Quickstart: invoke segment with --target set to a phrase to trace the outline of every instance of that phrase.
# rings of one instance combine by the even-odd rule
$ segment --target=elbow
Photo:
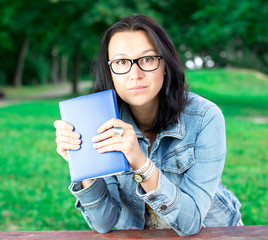
[[[109,228],[101,227],[101,228],[94,229],[96,228],[92,229],[99,233],[104,234],[109,232],[113,229]]]
[[[199,214],[196,213],[195,217],[191,218],[188,219],[188,221],[184,221],[184,223],[178,224],[177,223],[176,227],[171,225],[172,227],[180,236],[185,237],[195,235],[199,233],[202,227],[202,220]]]
[[[196,227],[192,228],[183,230],[179,229],[173,229],[182,237],[186,237],[198,234],[200,232],[201,228],[202,227]]]
[[[103,217],[101,220],[94,222],[92,222],[92,229],[99,233],[104,234],[109,232],[112,231],[115,226],[116,225],[119,218],[119,213],[116,213],[115,211],[113,218],[109,218],[105,219]]]
[[[200,212],[196,213],[196,217],[192,220],[194,221],[189,221],[192,223],[190,224],[186,227],[185,227],[183,231],[185,237],[186,236],[190,236],[195,235],[199,233],[202,227],[202,220],[200,214],[198,213]]]
[[[110,232],[113,228],[113,226],[109,224],[101,224],[101,220],[100,222],[94,222],[90,220],[89,216],[84,216],[87,223],[90,228],[91,229],[99,233],[104,234]]]
[[[183,236],[190,236],[195,235],[199,233],[201,229],[201,227],[197,227],[199,228],[196,227],[194,228],[193,228],[187,231],[185,231]]]
[[[92,227],[93,230],[99,233],[104,234],[109,232],[113,229],[114,225],[112,224],[108,224],[102,223],[104,224],[93,224]]]

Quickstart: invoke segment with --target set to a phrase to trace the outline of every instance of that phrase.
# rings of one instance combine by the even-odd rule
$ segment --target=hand
[[[101,126],[98,130],[99,135],[92,138],[92,141],[96,143],[92,146],[95,148],[101,153],[113,151],[119,151],[123,152],[129,163],[130,167],[135,170],[140,168],[144,165],[146,161],[146,157],[140,148],[137,137],[132,125],[126,123],[121,120],[115,118],[108,121]],[[124,131],[123,132],[122,136],[118,136],[114,135],[112,127],[122,127]]]
[[[68,161],[67,156],[67,150],[76,150],[80,149],[81,140],[80,139],[80,134],[76,132],[73,131],[73,128],[74,129],[72,125],[64,121],[60,120],[56,120],[54,123],[54,127],[56,128],[56,137],[57,149],[57,153],[63,157],[66,161]]]

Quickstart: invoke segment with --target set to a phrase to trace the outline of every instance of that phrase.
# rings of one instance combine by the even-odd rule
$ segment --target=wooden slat
[[[90,240],[94,239],[105,240],[116,240],[147,239],[147,240],[154,239],[185,239],[192,240],[190,239],[199,240],[209,239],[224,240],[228,239],[243,240],[268,239],[268,225],[263,225],[259,226],[254,226],[228,227],[204,228],[196,235],[185,238],[180,236],[174,231],[170,229],[166,229],[160,230],[161,229],[132,230],[128,230],[114,231],[104,234],[100,234],[94,231],[26,231],[0,231],[0,239],[7,240],[25,240],[23,239],[32,240],[48,240],[52,239],[61,240],[73,240],[77,239],[81,240],[84,239]]]

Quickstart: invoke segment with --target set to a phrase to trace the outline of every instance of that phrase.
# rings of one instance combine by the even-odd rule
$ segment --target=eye
[[[120,59],[114,62],[116,63],[115,64],[120,65],[124,66],[122,65],[127,65],[128,64],[128,60],[124,59]]]
[[[154,57],[144,57],[142,60],[142,62],[146,63],[150,63],[150,62],[154,61]]]

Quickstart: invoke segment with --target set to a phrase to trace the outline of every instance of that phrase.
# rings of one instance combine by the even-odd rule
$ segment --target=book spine
[[[116,118],[120,119],[119,111],[117,101],[116,94],[114,90],[110,90],[112,91],[112,96],[114,104]]]

